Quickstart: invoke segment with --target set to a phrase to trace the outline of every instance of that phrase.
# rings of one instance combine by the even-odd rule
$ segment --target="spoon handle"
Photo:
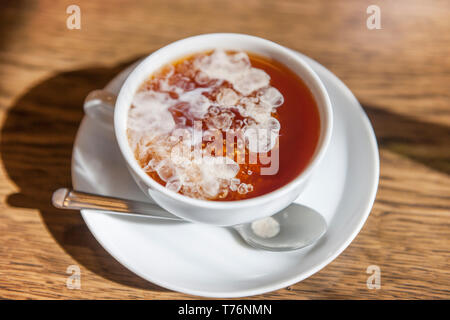
[[[175,220],[183,220],[169,213],[157,205],[150,203],[104,196],[81,192],[65,188],[60,188],[53,193],[52,202],[55,207],[63,209],[73,209],[77,210],[86,209],[105,211],[112,213],[126,214],[133,215],[145,216],[153,218]]]

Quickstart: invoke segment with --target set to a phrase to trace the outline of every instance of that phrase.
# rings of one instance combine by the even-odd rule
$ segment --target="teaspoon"
[[[327,228],[327,224],[325,220],[317,211],[305,206],[293,203],[286,208],[270,217],[261,219],[250,223],[236,225],[231,227],[236,230],[245,242],[256,248],[272,251],[287,251],[299,249],[312,244],[325,234]],[[65,188],[60,188],[53,193],[52,202],[55,207],[63,209],[77,209],[75,210],[87,209],[103,211],[116,214],[140,216],[144,216],[149,218],[182,221],[184,220],[171,214],[155,204],[131,200],[109,197],[76,191]]]

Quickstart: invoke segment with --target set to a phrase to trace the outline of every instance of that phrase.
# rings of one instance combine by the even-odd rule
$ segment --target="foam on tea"
[[[240,52],[215,51],[197,54],[172,63],[154,74],[144,83],[135,95],[128,116],[128,140],[141,166],[152,178],[169,189],[194,198],[216,200],[236,200],[254,197],[275,190],[295,178],[307,164],[312,156],[319,136],[319,119],[315,103],[309,90],[298,77],[282,65],[274,61]],[[271,173],[266,167],[275,168]]]

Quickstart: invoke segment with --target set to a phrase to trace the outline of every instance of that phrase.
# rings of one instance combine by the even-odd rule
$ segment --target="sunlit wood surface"
[[[143,280],[120,265],[97,243],[78,214],[64,214],[50,206],[50,194],[57,186],[70,186],[70,157],[75,133],[82,117],[82,101],[89,91],[103,86],[126,65],[172,41],[192,35],[211,32],[238,32],[261,36],[302,52],[320,62],[343,80],[356,95],[373,123],[380,149],[381,177],[376,202],[369,218],[358,237],[335,261],[313,276],[288,288],[256,297],[282,299],[398,298],[403,299],[450,298],[450,101],[450,1],[380,1],[352,0],[332,1],[258,0],[105,1],[1,1],[0,8],[0,196],[0,298],[66,299],[93,298],[158,299],[195,298],[157,287]],[[82,290],[66,289],[66,268],[73,264],[81,266]],[[81,30],[66,29],[66,7],[77,3],[81,8]],[[366,7],[377,3],[381,9],[381,30],[368,30]],[[370,264],[381,267],[381,290],[368,290],[366,269]]]

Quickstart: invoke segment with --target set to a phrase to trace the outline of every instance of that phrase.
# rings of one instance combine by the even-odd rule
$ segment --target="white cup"
[[[332,112],[331,103],[325,88],[320,79],[301,57],[291,50],[265,39],[247,35],[226,33],[218,33],[195,36],[177,41],[162,48],[151,54],[140,62],[127,78],[121,88],[117,99],[106,91],[98,90],[93,92],[86,98],[85,110],[88,115],[113,126],[118,144],[132,176],[143,192],[163,208],[173,214],[189,221],[221,226],[229,226],[248,222],[275,214],[290,204],[299,196],[324,154],[330,140],[332,128]],[[151,74],[167,64],[194,53],[207,51],[212,49],[241,50],[272,58],[286,66],[303,80],[311,91],[317,104],[320,117],[320,134],[318,143],[312,159],[306,169],[293,180],[287,184],[272,192],[250,199],[234,201],[210,201],[191,198],[169,190],[148,176],[140,166],[135,158],[127,138],[127,118],[129,109],[132,103],[133,97],[140,86]],[[111,107],[115,99],[115,108]]]

